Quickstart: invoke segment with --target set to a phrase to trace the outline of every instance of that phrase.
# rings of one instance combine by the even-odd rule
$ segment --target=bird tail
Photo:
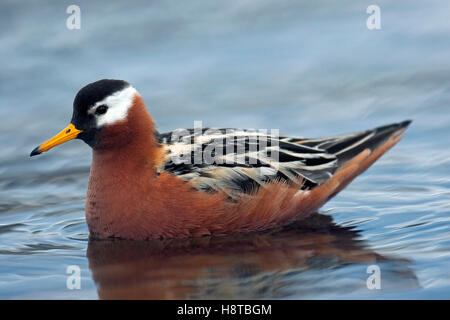
[[[338,167],[342,166],[345,163],[352,159],[366,149],[368,149],[372,152],[381,146],[391,137],[395,135],[400,135],[408,126],[411,122],[411,120],[407,120],[402,122],[378,127],[373,129],[350,134],[343,135],[332,137],[302,141],[302,144],[322,149],[334,155],[338,158]]]
[[[315,142],[311,140],[307,142],[312,146],[313,143],[320,145],[320,147],[336,155],[338,159],[338,168],[330,178],[310,192],[309,196],[311,200],[311,208],[316,210],[327,201],[338,193],[344,188],[355,178],[363,172],[375,162],[380,157],[396,144],[402,138],[402,134],[412,121],[408,120],[403,122],[384,126],[362,132],[336,137],[321,139]]]

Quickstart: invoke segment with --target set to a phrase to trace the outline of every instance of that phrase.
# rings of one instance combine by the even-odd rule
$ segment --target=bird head
[[[47,151],[56,146],[64,143],[73,139],[81,139],[93,148],[97,148],[111,146],[111,144],[122,144],[130,135],[130,126],[128,116],[130,110],[140,97],[136,90],[129,84],[122,80],[103,79],[89,84],[82,88],[77,94],[73,103],[73,113],[71,122],[68,126],[52,138],[41,144],[32,151],[30,156],[34,156]]]

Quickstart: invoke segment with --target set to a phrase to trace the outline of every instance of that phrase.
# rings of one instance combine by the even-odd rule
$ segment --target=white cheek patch
[[[97,107],[101,105],[105,105],[109,107],[106,113],[101,115],[95,115],[97,120],[97,127],[101,127],[109,124],[113,124],[119,121],[126,119],[128,111],[131,106],[133,102],[134,97],[137,92],[133,87],[129,86],[129,87],[115,93],[96,103],[89,111],[89,113],[94,114]]]

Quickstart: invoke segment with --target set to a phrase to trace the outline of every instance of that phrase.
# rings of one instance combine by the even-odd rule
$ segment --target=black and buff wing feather
[[[282,136],[276,136],[248,130],[230,129],[204,129],[197,131],[193,129],[184,129],[157,135],[158,141],[165,151],[167,158],[160,170],[173,174],[184,180],[189,181],[196,189],[206,191],[222,191],[234,198],[243,193],[251,194],[268,183],[274,181],[291,184],[297,184],[300,189],[311,189],[329,179],[341,165],[358,154],[365,149],[375,149],[395,132],[403,127],[407,126],[410,122],[406,122],[381,127],[371,130],[344,135],[317,139],[310,139]]]

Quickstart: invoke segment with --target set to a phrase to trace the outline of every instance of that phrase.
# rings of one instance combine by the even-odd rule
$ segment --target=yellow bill
[[[84,132],[82,130],[78,130],[73,124],[69,124],[68,126],[52,138],[46,141],[37,147],[31,152],[30,157],[40,154],[47,151],[56,146],[76,138],[81,132]]]

